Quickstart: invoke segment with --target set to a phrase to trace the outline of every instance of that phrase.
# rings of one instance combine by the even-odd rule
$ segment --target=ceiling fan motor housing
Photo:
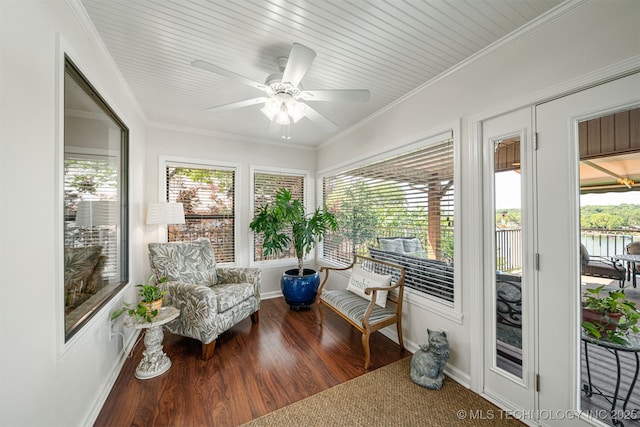
[[[273,96],[274,94],[283,93],[287,94],[295,98],[299,96],[302,91],[302,85],[294,86],[290,83],[286,82],[282,82],[283,73],[282,72],[278,73],[275,73],[268,76],[265,81],[265,85],[268,87],[266,91],[268,96]]]

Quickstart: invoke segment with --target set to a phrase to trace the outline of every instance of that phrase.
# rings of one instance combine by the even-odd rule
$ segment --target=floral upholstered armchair
[[[167,329],[176,334],[197,339],[202,342],[202,360],[208,360],[213,354],[216,340],[219,335],[244,319],[250,316],[253,323],[257,323],[260,300],[260,270],[255,268],[224,268],[216,267],[215,255],[208,239],[201,238],[191,242],[149,243],[149,261],[153,273],[157,278],[165,276],[167,280],[158,286],[167,291],[165,298],[166,303],[179,309],[181,314],[177,319],[167,324]]]

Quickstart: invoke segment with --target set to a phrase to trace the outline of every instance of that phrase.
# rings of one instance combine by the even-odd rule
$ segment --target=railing
[[[581,229],[581,243],[584,244],[591,256],[611,257],[615,255],[624,253],[627,245],[635,241],[640,241],[640,230],[622,229]],[[507,230],[496,230],[497,269],[504,272],[515,271],[521,268],[522,264],[522,248],[521,229],[509,229]]]
[[[503,272],[511,272],[519,270],[522,268],[522,248],[521,229],[500,229],[496,231],[496,269]]]
[[[636,241],[640,241],[640,230],[620,229],[581,229],[581,243],[584,244],[591,256],[595,256],[610,257],[616,254],[621,254],[625,252],[625,247],[630,243]]]
[[[626,245],[632,242],[640,241],[640,230],[624,229],[581,229],[581,241],[591,256],[611,257],[616,254],[624,253]],[[522,242],[521,229],[497,229],[496,234],[496,250],[497,270],[504,272],[513,272],[522,268]],[[426,230],[385,229],[378,231],[378,237],[388,237],[409,236],[422,237],[426,236]],[[377,246],[375,238],[358,246],[357,254],[366,255],[368,246]],[[351,260],[351,245],[347,251],[345,247],[346,259]],[[423,247],[427,248],[427,241],[422,241]]]

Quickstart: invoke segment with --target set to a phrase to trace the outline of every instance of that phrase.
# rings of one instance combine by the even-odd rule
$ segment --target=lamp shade
[[[155,202],[151,202],[148,206],[146,224],[150,225],[155,224],[160,224],[164,225],[169,224],[184,224],[185,222],[183,203]]]
[[[118,206],[118,202],[114,201],[99,200],[85,201],[78,201],[76,216],[76,225],[82,227],[108,226],[119,224]]]

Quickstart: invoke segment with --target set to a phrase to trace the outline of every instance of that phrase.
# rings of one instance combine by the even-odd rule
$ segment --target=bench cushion
[[[358,325],[362,325],[362,321],[367,308],[370,302],[363,298],[347,290],[324,290],[321,294],[321,299],[328,305],[334,307]],[[395,316],[395,310],[375,306],[370,317],[370,325]]]

